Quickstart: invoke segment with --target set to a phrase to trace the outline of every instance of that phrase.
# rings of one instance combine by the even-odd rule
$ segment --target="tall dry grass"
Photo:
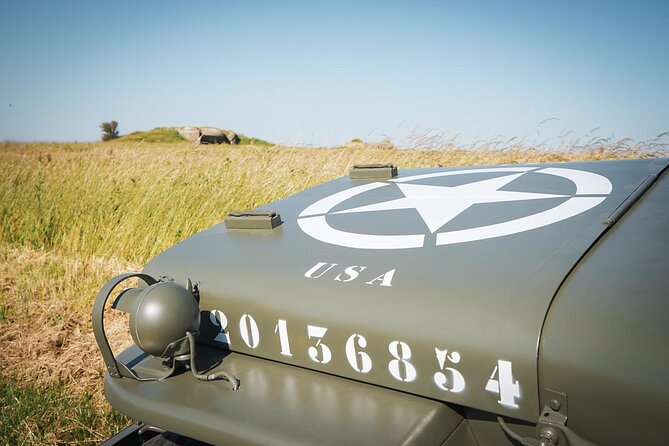
[[[0,243],[85,256],[115,257],[139,264],[185,237],[221,221],[230,210],[254,208],[347,173],[354,163],[392,162],[401,167],[425,167],[622,158],[655,155],[643,147],[619,145],[602,146],[596,145],[586,150],[551,152],[514,145],[493,150],[484,145],[470,149],[432,150],[396,150],[384,145],[356,144],[334,149],[310,149],[277,147],[263,148],[251,146],[194,146],[187,144],[156,145],[136,143],[92,144],[8,144],[0,149]]]
[[[222,220],[232,209],[251,209],[347,173],[354,163],[392,162],[399,167],[426,167],[631,158],[666,155],[667,146],[656,141],[642,143],[597,141],[584,147],[548,151],[513,141],[481,143],[463,147],[436,134],[415,140],[415,147],[448,149],[444,150],[398,150],[389,143],[353,143],[340,148],[320,149],[261,146],[194,146],[185,143],[157,144],[118,142],[86,144],[0,144],[0,353],[0,398],[17,392],[16,383],[25,383],[38,389],[51,389],[55,386],[105,414],[101,390],[102,364],[90,329],[89,310],[96,292],[108,278],[123,271],[136,270],[156,253]],[[27,444],[64,444],[98,439],[117,428],[124,418],[95,415],[99,427],[75,438],[64,434],[31,440]],[[113,338],[125,334],[122,321],[109,320]],[[70,424],[52,428],[70,432]]]

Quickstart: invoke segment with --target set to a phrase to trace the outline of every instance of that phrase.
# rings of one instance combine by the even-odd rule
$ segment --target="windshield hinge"
[[[225,226],[227,230],[236,229],[271,230],[282,224],[281,218],[279,214],[273,211],[233,211],[225,218]]]
[[[349,173],[349,179],[388,179],[396,177],[398,174],[397,168],[392,164],[359,164],[352,167]]]

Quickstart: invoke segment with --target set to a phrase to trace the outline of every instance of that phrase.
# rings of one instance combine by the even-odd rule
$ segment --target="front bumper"
[[[111,405],[128,416],[153,426],[216,445],[339,445],[343,444],[380,445],[460,445],[475,444],[467,423],[459,413],[443,403],[304,369],[199,345],[198,350],[198,367],[202,369],[215,366],[212,371],[225,370],[241,380],[241,387],[234,392],[225,381],[204,382],[194,378],[190,372],[182,373],[161,381],[143,382],[127,378],[105,377],[105,394]],[[144,352],[131,347],[122,354],[126,361],[135,354],[139,362]]]

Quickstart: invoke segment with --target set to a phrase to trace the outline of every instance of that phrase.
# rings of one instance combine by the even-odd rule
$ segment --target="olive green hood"
[[[659,174],[669,161],[658,159],[445,169],[400,169],[396,177],[359,179],[341,178],[260,208],[277,212],[283,223],[272,229],[231,229],[222,223],[196,235],[158,255],[144,270],[149,274],[199,282],[202,309],[212,313],[204,314],[201,341],[244,353],[535,422],[539,408],[537,376],[537,350],[545,317],[553,298],[568,273],[614,220],[625,200],[651,176]],[[257,219],[272,219],[269,214]]]

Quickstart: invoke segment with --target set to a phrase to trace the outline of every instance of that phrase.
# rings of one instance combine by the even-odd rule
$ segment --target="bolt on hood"
[[[398,177],[386,180],[338,179],[260,208],[279,212],[283,223],[273,230],[227,230],[223,222],[159,254],[144,270],[151,275],[167,275],[183,283],[187,277],[200,282],[201,308],[212,313],[204,314],[201,341],[244,353],[535,422],[539,409],[537,382],[537,348],[545,315],[564,277],[607,228],[603,223],[649,175],[659,174],[669,162],[659,159],[444,169],[400,169]]]

